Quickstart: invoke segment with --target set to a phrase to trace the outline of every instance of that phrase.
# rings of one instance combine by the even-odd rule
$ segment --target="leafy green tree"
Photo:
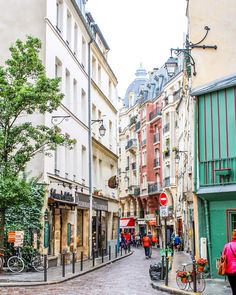
[[[49,78],[46,76],[45,69],[39,57],[39,53],[41,46],[41,41],[37,38],[28,36],[25,42],[18,40],[10,49],[11,56],[0,69],[0,246],[2,245],[3,239],[5,220],[5,210],[10,206],[18,205],[21,203],[26,203],[30,201],[31,187],[29,183],[21,176],[27,164],[37,153],[42,152],[47,154],[51,151],[55,149],[57,145],[64,145],[71,148],[75,141],[70,138],[68,134],[61,134],[61,130],[56,126],[37,125],[32,123],[30,118],[32,114],[39,114],[51,113],[59,107],[63,96],[59,88],[60,78]]]

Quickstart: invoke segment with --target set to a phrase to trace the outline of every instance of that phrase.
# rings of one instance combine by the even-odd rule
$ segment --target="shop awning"
[[[152,219],[154,220],[149,220],[148,223],[148,225],[152,226],[156,226],[157,225],[156,220],[157,219]]]
[[[130,228],[135,227],[135,222],[134,218],[120,218],[120,227],[123,228]]]

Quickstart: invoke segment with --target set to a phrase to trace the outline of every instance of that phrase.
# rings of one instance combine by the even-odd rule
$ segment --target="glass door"
[[[228,210],[228,227],[227,225],[228,229],[227,227],[228,237],[228,241],[231,241],[231,235],[233,230],[236,229],[236,209],[232,209],[234,210]]]

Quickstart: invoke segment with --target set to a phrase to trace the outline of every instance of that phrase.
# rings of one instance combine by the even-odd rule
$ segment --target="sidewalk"
[[[180,290],[176,282],[176,272],[182,267],[182,263],[193,263],[189,254],[183,251],[180,252],[175,252],[173,259],[172,269],[169,273],[169,285],[170,286],[166,287],[164,282],[163,281],[157,282],[152,282],[152,284],[153,288],[164,291],[168,292],[170,294],[197,294],[199,293],[195,293],[191,290],[187,291]],[[201,294],[210,295],[231,295],[232,293],[230,288],[228,282],[223,279],[206,279],[206,288],[204,292]]]
[[[93,266],[93,261],[88,259],[83,261],[83,269],[81,272],[81,261],[76,262],[75,267],[75,273],[72,273],[72,264],[65,265],[65,277],[62,277],[62,266],[48,268],[47,273],[47,282],[44,281],[44,272],[31,272],[13,273],[5,271],[0,273],[0,287],[15,286],[22,286],[45,285],[58,283],[63,282],[82,275],[100,268],[108,264],[113,263],[130,255],[134,252],[132,252],[125,254],[123,250],[122,257],[120,252],[116,259],[115,254],[111,254],[111,260],[109,260],[109,256],[104,256],[104,260],[102,264],[102,257],[100,257],[95,259],[95,266]]]

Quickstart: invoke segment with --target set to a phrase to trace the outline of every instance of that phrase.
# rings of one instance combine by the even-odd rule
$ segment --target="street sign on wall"
[[[168,217],[168,206],[161,206],[160,209],[160,217]]]
[[[163,191],[160,195],[159,200],[161,206],[165,206],[167,204],[168,198],[166,193],[164,192]]]

